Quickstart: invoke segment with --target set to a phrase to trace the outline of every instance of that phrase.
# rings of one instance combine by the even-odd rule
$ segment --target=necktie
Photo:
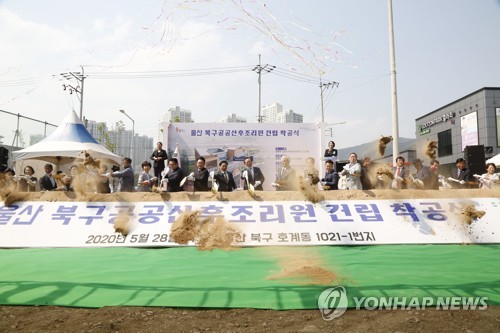
[[[228,181],[228,178],[227,173],[224,173],[224,178],[227,184]]]
[[[254,175],[253,168],[250,168],[250,175],[252,179],[254,179]]]
[[[463,171],[459,169],[458,172],[458,178],[460,178],[462,172]]]
[[[53,175],[49,175],[49,178],[51,182],[53,187],[57,186],[56,185],[56,183],[53,177],[51,176]]]

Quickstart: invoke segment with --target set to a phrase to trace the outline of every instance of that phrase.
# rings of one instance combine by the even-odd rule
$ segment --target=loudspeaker
[[[484,145],[477,145],[475,146],[466,146],[464,150],[464,158],[467,162],[467,167],[470,171],[471,174],[478,174],[480,175],[486,172],[485,167],[486,161],[484,149]]]
[[[4,147],[0,147],[0,165],[7,165],[8,160],[9,150]]]
[[[464,149],[464,155],[466,156],[470,154],[484,154],[484,145],[476,145],[472,146],[466,146]]]
[[[350,161],[335,161],[335,171],[340,173],[343,169],[344,166],[350,163],[348,162]]]

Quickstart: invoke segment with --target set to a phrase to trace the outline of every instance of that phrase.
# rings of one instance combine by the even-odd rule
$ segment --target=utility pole
[[[392,8],[392,0],[388,0],[388,5],[389,26],[390,56],[390,63],[391,85],[392,119],[393,155],[393,163],[395,164],[397,158],[399,154],[399,137],[398,116],[397,93],[396,70],[395,50],[394,43],[393,15]]]
[[[70,84],[63,84],[63,90],[69,90],[70,94],[76,93],[78,98],[80,102],[80,116],[79,114],[80,121],[83,121],[83,104],[84,82],[85,78],[84,71],[84,67],[80,66],[82,70],[81,72],[73,72],[63,73],[59,74],[65,79],[69,81],[69,80],[76,79],[78,85],[74,86]]]
[[[259,64],[252,69],[252,71],[255,71],[258,75],[258,83],[259,87],[258,94],[258,115],[257,119],[259,123],[261,123],[263,118],[261,115],[261,75],[262,71],[269,73],[277,67],[272,65],[267,64],[263,66],[261,66],[261,56],[259,53]]]
[[[338,86],[340,84],[334,81],[324,83],[323,84],[322,79],[320,74],[320,85],[319,83],[320,91],[321,110],[321,122],[324,123],[324,108],[323,95],[324,89],[326,89],[330,87]]]

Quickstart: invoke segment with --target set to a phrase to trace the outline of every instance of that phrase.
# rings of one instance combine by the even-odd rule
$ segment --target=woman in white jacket
[[[481,175],[479,175],[475,174],[474,177],[479,179],[480,184],[480,188],[483,189],[491,189],[495,187],[496,186],[500,185],[500,173],[496,173],[496,167],[494,163],[487,163],[486,166],[486,170],[487,172]]]

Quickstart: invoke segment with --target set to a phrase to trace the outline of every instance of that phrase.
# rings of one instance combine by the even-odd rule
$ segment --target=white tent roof
[[[494,163],[496,167],[500,167],[500,154],[497,154],[497,155],[487,160],[486,163]]]
[[[107,163],[120,165],[122,158],[108,150],[97,142],[87,130],[74,111],[70,111],[72,112],[67,116],[53,133],[41,141],[24,149],[12,152],[14,162],[29,159],[36,159],[45,161],[56,164],[72,163],[76,158],[83,158],[83,151],[87,152],[95,159],[99,159]]]

